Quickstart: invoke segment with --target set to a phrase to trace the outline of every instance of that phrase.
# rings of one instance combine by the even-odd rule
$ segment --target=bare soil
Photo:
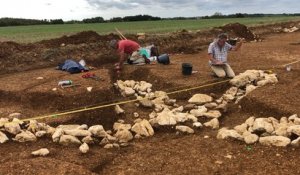
[[[300,174],[298,163],[300,159],[299,148],[285,147],[287,148],[267,147],[259,144],[249,145],[240,142],[229,140],[216,140],[217,131],[205,128],[198,131],[192,135],[177,135],[173,128],[155,128],[155,135],[149,138],[131,141],[129,146],[119,149],[107,150],[98,145],[92,145],[89,153],[85,155],[80,154],[78,147],[67,147],[55,144],[49,138],[41,139],[34,143],[21,143],[11,142],[0,145],[0,174],[131,174]],[[288,33],[279,33],[277,29],[293,25],[299,27],[299,23],[285,23],[248,29],[237,24],[232,24],[211,30],[194,33],[183,31],[174,33],[167,37],[148,37],[140,43],[145,44],[154,43],[159,46],[161,53],[170,53],[171,65],[148,65],[138,66],[126,65],[120,78],[124,80],[131,79],[138,81],[142,80],[152,83],[154,90],[172,91],[214,82],[221,80],[213,77],[207,63],[207,46],[218,32],[223,31],[228,32],[233,37],[243,37],[248,39],[240,51],[229,53],[229,59],[232,67],[237,74],[249,69],[258,69],[271,70],[278,75],[279,83],[259,88],[252,92],[237,105],[231,105],[229,109],[221,119],[221,127],[232,127],[243,122],[250,116],[279,118],[293,114],[300,114],[300,63],[292,64],[292,71],[287,72],[282,65],[300,59],[300,52],[299,45],[290,43],[299,43],[300,32]],[[108,48],[107,43],[116,35],[100,36],[96,32],[88,31],[72,36],[65,36],[61,38],[29,44],[20,44],[12,42],[0,43],[0,52],[1,72],[0,79],[0,117],[7,117],[10,113],[19,112],[26,118],[119,101],[129,99],[123,97],[112,86],[117,79],[111,67],[117,58],[113,51]],[[111,107],[59,117],[40,120],[53,125],[66,124],[86,124],[90,125],[101,124],[107,130],[111,129],[114,122],[119,119],[124,119],[128,124],[134,121],[133,112],[138,112],[144,119],[152,111],[136,107],[132,102],[121,106],[126,110],[126,114],[121,116],[116,115]],[[83,79],[80,74],[70,74],[53,69],[56,65],[68,58],[79,59],[84,58],[88,65],[96,67],[92,72],[101,77],[103,81],[96,81],[89,79]],[[213,93],[219,96],[229,88],[229,84],[225,83],[171,95],[171,98],[176,98],[179,104],[186,104],[188,99],[195,93]],[[182,75],[180,65],[185,62],[191,63],[194,69],[198,72],[189,76]],[[35,158],[30,155],[31,152],[45,146],[51,151],[48,157]],[[63,89],[57,86],[57,81],[69,79],[81,85],[73,88]],[[126,38],[137,40],[136,36],[130,35]],[[92,92],[85,90],[89,86],[93,87]],[[252,42],[259,38],[263,42]],[[232,159],[224,157],[232,154]],[[36,79],[41,76],[45,79]]]

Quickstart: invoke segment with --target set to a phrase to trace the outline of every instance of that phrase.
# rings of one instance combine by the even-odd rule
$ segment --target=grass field
[[[238,22],[250,26],[290,21],[299,21],[300,17],[260,17],[256,18],[239,18],[217,19],[210,19],[188,20],[174,20],[154,21],[132,22],[105,23],[91,24],[74,24],[52,25],[38,25],[28,26],[6,27],[0,27],[0,41],[12,41],[25,43],[34,42],[46,39],[56,38],[64,35],[68,35],[88,30],[92,30],[97,32],[100,34],[106,34],[110,33],[115,32],[114,28],[116,27],[124,33],[136,33],[140,32],[151,33],[166,33],[184,29],[191,30],[201,30],[219,26],[229,23]]]

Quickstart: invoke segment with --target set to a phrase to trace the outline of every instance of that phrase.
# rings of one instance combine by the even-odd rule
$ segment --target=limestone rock
[[[113,128],[115,131],[122,130],[130,130],[131,128],[131,124],[124,124],[116,122],[115,124],[114,122]]]
[[[87,130],[74,129],[72,130],[64,130],[64,133],[67,135],[69,135],[77,137],[84,137],[92,135],[91,132]]]
[[[107,137],[108,141],[113,142],[117,142],[119,140],[117,138],[108,134],[106,134],[106,139]]]
[[[169,98],[166,92],[162,91],[155,91],[154,94],[156,98],[158,98],[163,99],[161,100],[168,99]]]
[[[79,148],[80,152],[84,154],[88,152],[89,151],[89,147],[87,143],[83,143]]]
[[[157,117],[157,113],[154,111],[149,114],[149,118],[152,119],[156,117]]]
[[[91,136],[87,136],[83,138],[82,141],[83,143],[90,144],[94,144],[94,140]]]
[[[232,87],[226,91],[225,94],[230,95],[234,97],[237,93],[238,92],[238,88],[236,87]]]
[[[136,112],[133,113],[133,114],[135,118],[138,118],[139,116],[140,115]]]
[[[204,126],[209,127],[211,127],[213,129],[218,129],[219,127],[219,122],[217,118],[215,118],[213,119],[208,122],[204,123]]]
[[[35,156],[46,156],[50,153],[48,149],[47,148],[43,148],[36,151],[33,151],[31,154]]]
[[[99,145],[105,145],[109,143],[109,140],[107,138],[103,138],[100,142]]]
[[[189,111],[193,109],[197,109],[197,106],[194,104],[188,104],[184,106],[184,110],[185,110]]]
[[[218,110],[220,110],[224,112],[227,112],[228,104],[228,102],[224,101],[223,102],[219,104],[216,108]]]
[[[221,117],[222,113],[221,115],[220,111],[216,110],[212,110],[210,111],[209,111],[203,114],[203,116],[210,118],[217,118]]]
[[[68,125],[60,125],[55,129],[69,130],[78,129],[81,125],[74,124],[70,124]]]
[[[235,98],[236,97],[230,94],[225,94],[221,97],[223,97],[224,101],[229,102],[233,101]]]
[[[268,119],[264,118],[259,118],[255,119],[255,120],[253,124],[253,131],[256,132],[266,132],[271,134],[274,130],[274,128],[272,124],[268,122]]]
[[[234,129],[235,130],[240,134],[242,134],[247,131],[247,124],[243,123],[243,124],[235,126]]]
[[[27,130],[33,132],[34,133],[38,131],[39,129],[40,131],[39,127],[39,123],[35,120],[30,120],[28,125]]]
[[[294,121],[295,119],[299,119],[297,114],[294,114],[290,116],[288,118],[289,121]]]
[[[293,133],[299,136],[300,136],[300,125],[296,125],[288,127],[287,132],[289,133]]]
[[[103,147],[106,149],[110,149],[114,148],[114,145],[112,144],[107,144]]]
[[[212,109],[217,107],[219,105],[216,103],[212,102],[210,103],[206,103],[204,106],[207,108]]]
[[[52,137],[53,142],[57,142],[61,139],[60,138],[64,133],[64,132],[62,128],[57,128],[52,136]]]
[[[152,84],[145,82],[146,81],[141,81],[139,84],[139,86],[137,88],[138,91],[146,92],[148,90],[146,89],[151,89],[152,88]]]
[[[125,85],[127,87],[134,88],[134,86],[135,86],[137,82],[136,82],[133,80],[127,80],[125,81],[124,81],[123,85]]]
[[[275,74],[267,74],[266,73],[265,78],[266,79],[258,81],[257,84],[259,86],[263,86],[267,84],[273,84],[278,82],[278,80]]]
[[[81,143],[79,139],[74,136],[68,135],[63,135],[60,137],[59,144],[66,145],[66,146],[68,145],[75,144],[80,145]]]
[[[56,129],[53,127],[47,125],[45,130],[48,135],[53,135],[55,133]]]
[[[2,132],[0,130],[0,143],[4,143],[8,141],[9,140],[7,136]]]
[[[176,99],[167,99],[164,101],[166,105],[173,106],[176,104]],[[183,107],[182,108],[183,110]],[[181,110],[181,112],[182,112],[182,111]]]
[[[39,138],[40,138],[46,135],[48,133],[45,131],[39,131],[35,133],[35,136]]]
[[[200,128],[204,127],[203,126],[200,122],[194,122],[193,125],[193,127]]]
[[[175,116],[172,111],[171,111],[167,108],[165,108],[162,112],[157,114],[157,118],[155,118],[155,123],[158,123],[160,125],[175,125],[177,123],[175,117]]]
[[[180,106],[171,110],[173,113],[178,113],[183,112],[184,108],[183,106]]]
[[[256,143],[259,139],[259,137],[255,134],[250,134],[252,133],[249,134],[245,136],[244,135],[244,140],[246,144],[252,144]]]
[[[15,135],[21,132],[21,129],[19,124],[14,122],[8,122],[10,123],[5,123],[4,126],[5,130],[9,133]]]
[[[246,123],[248,127],[252,127],[254,123],[255,119],[255,117],[253,116],[251,117],[250,117],[245,121],[245,125]]]
[[[278,124],[280,125],[276,128],[275,133],[275,135],[280,136],[282,136],[287,137],[291,135],[289,134],[292,134],[287,131],[289,126],[287,124],[283,123],[282,124]]]
[[[180,131],[184,133],[193,134],[194,132],[195,131],[191,128],[187,126],[182,125],[178,125],[177,127],[176,125],[176,130]]]
[[[115,137],[120,141],[118,142],[125,143],[133,139],[133,135],[132,134],[129,130],[125,129],[120,129],[116,131],[118,132],[113,136]]]
[[[292,141],[291,144],[291,145],[295,147],[299,147],[300,145],[300,137],[298,137],[298,138]]]
[[[244,140],[243,136],[238,133],[237,131],[233,130],[228,130],[227,128],[223,128],[219,130],[217,135],[217,139],[224,139],[231,138],[243,141]]]
[[[87,130],[88,129],[88,125],[84,124],[80,125],[77,129],[82,130]]]
[[[190,112],[190,114],[194,115],[195,117],[199,117],[204,115],[207,111],[207,108],[204,106],[200,106],[196,109],[192,109]]]
[[[246,95],[247,95],[251,92],[257,88],[257,86],[252,85],[248,85],[246,88]]]
[[[288,124],[288,120],[287,117],[284,117],[280,118],[280,124]]]
[[[20,124],[18,125],[23,125],[24,123],[25,122],[17,118],[13,118],[12,122],[15,123]]]
[[[190,103],[200,105],[214,101],[212,100],[214,99],[210,96],[205,94],[194,94],[196,95],[192,95],[194,96],[187,101]]]
[[[19,119],[23,116],[22,115],[21,113],[11,113],[10,115],[9,113],[8,119],[14,119],[15,118]]]
[[[131,96],[135,94],[135,90],[133,90],[133,89],[129,87],[125,87],[124,90],[125,97],[126,96]]]
[[[118,105],[115,106],[115,112],[118,114],[122,114],[126,112]]]
[[[93,136],[98,137],[105,137],[107,133],[105,131],[102,125],[96,125],[92,126],[87,130],[92,133]]]
[[[3,127],[5,123],[9,123],[9,119],[7,118],[0,118],[0,128]]]
[[[139,102],[142,107],[148,108],[152,108],[154,105],[154,104],[151,100],[144,98],[142,99],[140,99]]]
[[[21,133],[17,134],[13,140],[20,142],[35,142],[37,139],[35,135],[29,131],[22,131]]]
[[[143,120],[140,122],[139,123],[135,123],[131,129],[131,130],[137,134],[142,135],[140,136],[145,136],[147,137],[152,136],[154,135],[154,131],[152,127],[148,121],[144,119],[145,120]]]
[[[186,113],[175,113],[174,116],[174,120],[175,118],[176,122],[184,122],[190,120],[194,122],[197,122],[198,119],[193,115]]]
[[[284,147],[290,144],[291,142],[291,140],[289,138],[281,136],[269,136],[265,137],[260,137],[259,139],[259,143],[263,144],[264,145],[271,146],[275,146]]]
[[[261,74],[261,72],[257,70],[247,70],[243,73],[241,73],[233,78],[233,79],[230,80],[230,84],[231,84],[237,87],[241,87],[245,86],[250,83],[259,78]]]

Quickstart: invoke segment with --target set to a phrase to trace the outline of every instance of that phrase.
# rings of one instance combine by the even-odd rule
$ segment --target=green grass
[[[95,31],[101,34],[115,33],[115,27],[122,31],[122,33],[136,33],[140,32],[151,33],[166,33],[180,30],[184,29],[193,31],[198,30],[208,29],[212,27],[216,27],[224,25],[228,23],[238,22],[244,24],[248,26],[267,24],[279,22],[294,21],[299,21],[300,17],[260,17],[256,18],[239,18],[217,19],[210,19],[188,20],[174,20],[154,21],[132,22],[107,23],[89,24],[75,24],[53,25],[38,25],[28,26],[6,27],[0,27],[0,41],[7,40],[25,43],[34,42],[42,40],[60,37],[64,35],[68,35],[77,33],[82,31],[91,30]]]

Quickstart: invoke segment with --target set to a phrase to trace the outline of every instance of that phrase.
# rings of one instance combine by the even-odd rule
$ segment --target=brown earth
[[[0,145],[0,174],[300,174],[298,163],[300,159],[299,148],[288,147],[284,148],[268,147],[257,144],[249,146],[240,142],[228,140],[216,140],[216,131],[204,128],[191,135],[176,135],[174,128],[155,128],[155,133],[153,137],[140,140],[135,140],[127,147],[119,149],[107,150],[97,145],[92,146],[90,152],[85,155],[81,155],[77,147],[66,147],[55,144],[48,138],[38,140],[36,143],[21,143],[11,142]],[[0,50],[1,71],[0,82],[0,116],[5,117],[12,112],[21,112],[24,118],[60,112],[90,106],[105,104],[126,99],[119,94],[113,87],[116,78],[111,66],[116,60],[113,52],[106,46],[110,39],[118,37],[114,35],[100,36],[94,32],[90,31],[71,36],[66,36],[56,39],[29,44],[20,44],[11,42],[1,43]],[[229,109],[221,119],[221,127],[232,127],[243,122],[250,116],[263,117],[272,116],[276,118],[293,114],[300,114],[300,63],[293,64],[291,72],[287,72],[282,65],[300,59],[299,45],[291,44],[299,42],[300,32],[288,33],[278,33],[278,28],[282,28],[290,25],[299,26],[299,23],[287,23],[254,28],[251,29],[253,36],[262,38],[264,42],[246,42],[240,51],[230,53],[229,58],[232,66],[237,74],[248,69],[272,69],[278,76],[280,82],[275,85],[269,85],[257,89],[250,94],[237,105],[231,105]],[[211,75],[207,62],[207,45],[220,30],[230,33],[230,36],[247,37],[249,29],[237,24],[230,24],[221,28],[195,33],[184,31],[174,33],[167,37],[147,37],[141,44],[154,43],[160,47],[161,53],[170,53],[171,65],[125,66],[121,79],[143,80],[152,83],[154,90],[163,90],[169,92],[176,90],[219,81]],[[147,118],[150,110],[138,108],[132,103],[121,105],[126,111],[126,115],[118,116],[112,112],[112,108],[101,109],[59,117],[40,120],[55,125],[66,123],[89,124],[87,125],[102,124],[106,130],[111,129],[113,123],[118,119],[124,119],[128,124],[133,122],[133,112],[138,112],[142,118]],[[76,59],[84,58],[88,64],[96,68],[91,71],[101,77],[103,81],[88,80],[81,78],[81,74],[70,74],[53,69],[60,62],[69,57]],[[171,95],[171,98],[176,98],[179,104],[186,104],[188,99],[195,93],[213,93],[219,96],[230,87],[227,83]],[[69,79],[81,85],[75,88],[51,90],[57,86],[57,82],[63,79]],[[191,76],[182,76],[180,65],[185,62],[193,63],[193,69],[199,71]],[[51,152],[48,157],[36,158],[31,156],[30,152],[46,146]],[[89,85],[94,88],[89,94],[86,89]],[[134,35],[126,38],[136,39]],[[203,139],[205,135],[211,136],[207,139]],[[228,155],[232,155],[231,159],[224,157]],[[44,77],[41,81],[36,77]]]

